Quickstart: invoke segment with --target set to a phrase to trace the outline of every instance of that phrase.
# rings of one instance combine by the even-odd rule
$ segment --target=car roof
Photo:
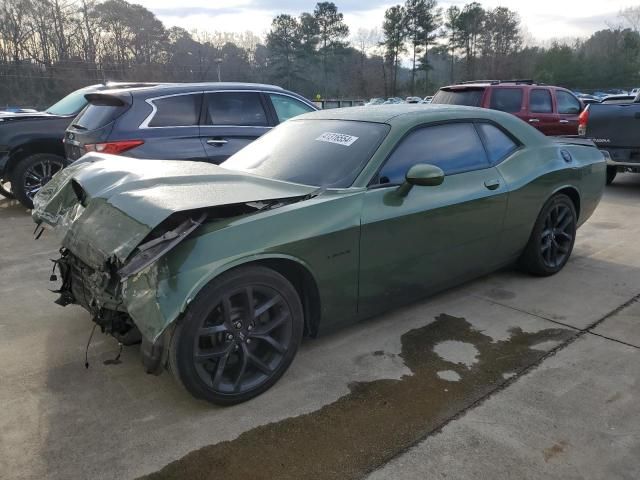
[[[388,104],[363,107],[351,107],[336,109],[323,110],[307,113],[290,120],[290,121],[313,120],[336,120],[369,122],[389,124],[394,128],[400,130],[408,130],[422,124],[461,120],[484,120],[493,121],[505,127],[525,143],[536,141],[543,142],[546,137],[537,130],[513,115],[500,111],[476,107],[442,104]]]
[[[265,84],[253,83],[229,82],[204,82],[202,83],[175,83],[151,85],[150,87],[135,89],[138,94],[154,93],[160,96],[165,95],[169,95],[183,93],[189,93],[195,91],[210,91],[233,90],[245,90],[250,91],[254,90],[280,92],[286,92],[283,88],[278,86]]]

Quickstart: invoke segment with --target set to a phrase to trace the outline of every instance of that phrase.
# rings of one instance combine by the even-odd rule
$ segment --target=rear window
[[[200,109],[200,104],[201,94],[189,94],[163,98],[152,101],[157,110],[155,115],[149,123],[150,128],[151,127],[193,126],[198,124]]]
[[[456,105],[473,106],[480,107],[485,88],[465,88],[463,89],[442,89],[438,91],[431,101],[432,104],[445,104]]]
[[[518,148],[518,145],[504,132],[495,126],[487,123],[479,123],[477,126],[479,131],[484,140],[489,159],[492,165],[498,164],[510,154]]]
[[[78,116],[73,123],[73,127],[85,130],[95,130],[103,127],[112,122],[126,111],[129,106],[113,106],[89,104],[85,108]]]
[[[520,112],[521,108],[523,96],[523,90],[520,88],[494,88],[491,93],[491,97],[490,108],[496,110],[512,113]]]

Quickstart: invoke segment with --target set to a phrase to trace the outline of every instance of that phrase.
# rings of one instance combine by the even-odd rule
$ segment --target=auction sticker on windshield
[[[325,132],[319,136],[316,140],[326,142],[332,143],[344,146],[351,146],[359,137],[344,134],[329,132]]]

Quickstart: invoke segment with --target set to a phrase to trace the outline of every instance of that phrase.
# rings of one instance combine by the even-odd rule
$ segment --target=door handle
[[[485,187],[490,190],[496,190],[500,185],[500,181],[497,179],[493,179],[491,180],[486,180],[484,183]]]
[[[533,118],[531,119],[529,119],[529,123],[539,123],[540,121],[539,119]]]
[[[224,139],[209,139],[205,142],[209,145],[220,147],[228,143],[228,141]]]
[[[562,124],[566,124],[570,123],[569,120],[563,120],[565,119],[561,120],[558,122]]]

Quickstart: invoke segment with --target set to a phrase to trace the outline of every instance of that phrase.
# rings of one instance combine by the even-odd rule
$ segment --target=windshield
[[[370,159],[389,131],[389,125],[369,122],[337,120],[291,120],[281,125],[243,149],[220,165],[224,168],[243,171],[265,177],[313,186],[343,188],[349,187]]]
[[[84,97],[85,94],[95,89],[84,88],[83,89],[77,90],[69,94],[47,109],[46,112],[54,115],[67,116],[77,114],[87,104],[87,100]]]

